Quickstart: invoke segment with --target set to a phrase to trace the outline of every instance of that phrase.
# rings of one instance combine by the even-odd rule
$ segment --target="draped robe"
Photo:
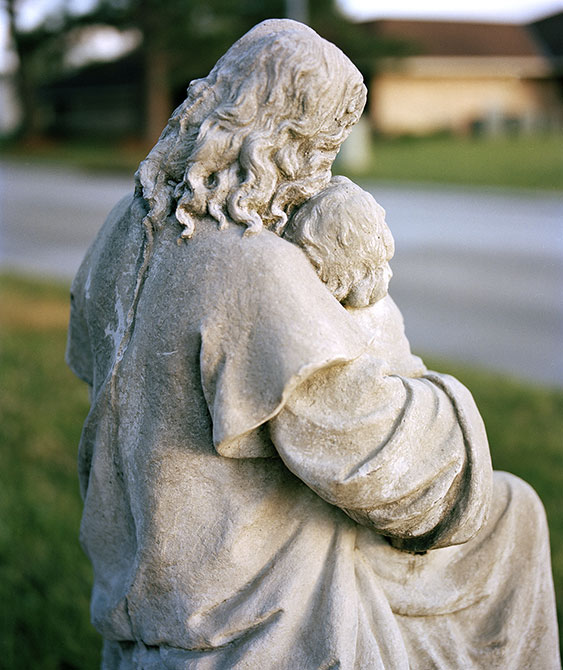
[[[529,486],[507,474],[492,475],[485,430],[470,393],[452,377],[431,372],[417,379],[385,374],[385,364],[371,352],[366,337],[318,279],[301,250],[267,230],[246,238],[238,225],[219,231],[214,221],[201,219],[192,240],[177,244],[179,229],[172,217],[157,231],[144,228],[142,202],[130,196],[115,207],[86,257],[73,284],[67,360],[74,372],[91,386],[91,405],[79,446],[79,474],[84,506],[80,540],[94,567],[91,620],[104,639],[103,668],[264,669],[559,668],[547,531],[542,506]]]

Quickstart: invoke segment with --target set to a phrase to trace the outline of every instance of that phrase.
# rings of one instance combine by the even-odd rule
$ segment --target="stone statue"
[[[91,387],[91,409],[84,425],[79,452],[79,475],[85,505],[80,538],[94,568],[91,620],[104,639],[102,667],[106,669],[261,670],[484,668],[558,668],[557,633],[547,531],[542,505],[529,486],[509,474],[492,472],[484,427],[470,393],[454,378],[429,371],[410,352],[399,311],[386,294],[393,243],[378,205],[348,180],[331,178],[331,162],[365,105],[365,89],[359,72],[338,49],[300,23],[273,19],[257,26],[232,46],[206,78],[192,82],[186,98],[137,172],[135,192],[116,205],[86,256],[74,282],[67,359],[71,369]]]
[[[385,219],[385,211],[370,195],[345,177],[337,176],[330,180],[328,187],[299,207],[288,223],[282,236],[302,247],[319,276],[337,300],[345,306],[369,339],[372,354],[388,365],[380,371],[385,374],[397,374],[407,377],[420,377],[427,371],[421,359],[412,355],[404,330],[402,315],[387,292],[392,273],[389,263],[394,253],[394,241]]]

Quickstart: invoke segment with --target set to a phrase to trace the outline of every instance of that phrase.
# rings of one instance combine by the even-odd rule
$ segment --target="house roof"
[[[431,56],[495,56],[504,57],[515,56],[519,57],[538,56],[542,51],[525,26],[512,24],[463,22],[408,20],[378,20],[369,23],[369,29],[375,35],[388,38],[399,39],[411,42],[420,55]]]

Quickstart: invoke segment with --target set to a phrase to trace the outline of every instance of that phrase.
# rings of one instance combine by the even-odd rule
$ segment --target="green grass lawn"
[[[442,136],[418,138],[378,139],[373,141],[372,164],[366,172],[348,175],[354,178],[460,184],[553,190],[563,190],[563,133],[542,135],[494,138],[477,138]],[[37,142],[0,146],[0,157],[48,164],[53,162],[91,170],[115,171],[133,173],[150,148],[139,143],[120,141],[112,142]],[[336,173],[342,172],[337,166]]]
[[[93,141],[67,141],[36,140],[27,142],[19,143],[6,142],[0,145],[0,158],[43,165],[57,164],[97,172],[133,174],[150,149],[141,142],[114,141],[108,142],[103,140]]]
[[[76,453],[81,427],[88,408],[86,387],[71,375],[63,361],[67,320],[67,286],[0,276],[1,345],[0,350],[0,545],[0,666],[12,670],[38,668],[45,670],[87,670],[99,667],[100,639],[89,623],[88,607],[92,572],[77,542],[81,506],[76,471]],[[432,367],[457,375],[473,392],[487,425],[495,467],[519,474],[534,486],[545,503],[551,530],[554,575],[559,603],[563,603],[563,392],[533,387],[495,375],[428,360]]]
[[[366,172],[351,176],[387,180],[463,184],[554,190],[563,190],[563,134],[520,137],[486,138],[461,138],[445,137],[409,138],[376,141],[373,146],[371,167]]]
[[[81,429],[88,407],[86,388],[67,369],[63,361],[67,315],[67,288],[0,278],[1,341],[0,355],[0,528],[0,667],[11,669],[93,669],[99,667],[99,638],[88,622],[91,569],[77,542],[81,506],[77,482],[76,451]]]

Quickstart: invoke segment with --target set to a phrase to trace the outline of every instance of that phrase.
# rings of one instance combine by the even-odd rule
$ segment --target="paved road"
[[[394,274],[390,291],[403,311],[408,336],[415,350],[481,365],[528,379],[563,386],[563,197],[524,193],[510,193],[491,190],[399,187],[372,184],[369,189],[387,210],[387,218],[396,240],[396,254],[392,264]]]
[[[404,313],[408,337],[415,351],[473,363],[525,378],[563,387],[563,196],[452,188],[426,188],[369,183],[368,187],[387,211],[388,221],[395,237],[397,250],[392,266],[395,274],[390,291]],[[86,174],[61,168],[49,168],[1,163],[0,168],[0,266],[68,279],[74,274],[86,248],[114,203],[132,187],[132,178]]]
[[[132,188],[132,178],[93,174],[56,167],[42,168],[35,165],[12,164],[1,162],[0,170],[0,265],[5,268],[13,268],[53,277],[70,278],[74,275],[87,248],[113,205]]]

